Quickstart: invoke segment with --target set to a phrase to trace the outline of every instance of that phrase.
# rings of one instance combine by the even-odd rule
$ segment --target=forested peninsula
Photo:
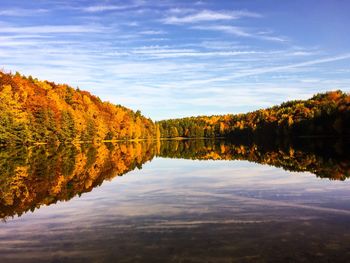
[[[73,88],[65,84],[57,84],[53,82],[39,80],[30,76],[26,77],[18,73],[10,73],[0,72],[0,145],[7,145],[41,143],[54,143],[89,142],[145,139],[149,140],[165,138],[248,138],[283,137],[314,136],[346,137],[350,135],[350,95],[339,90],[316,95],[307,100],[289,101],[273,107],[243,114],[234,114],[192,117],[154,122],[142,115],[140,111],[133,111],[123,106],[101,101],[98,97],[77,88]]]

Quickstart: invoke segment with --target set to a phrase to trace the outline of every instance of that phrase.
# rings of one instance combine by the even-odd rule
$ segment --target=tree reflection
[[[284,170],[300,172],[310,172],[321,178],[328,178],[332,180],[344,180],[350,177],[350,151],[349,144],[344,141],[337,141],[324,139],[320,140],[301,139],[292,141],[274,141],[270,140],[260,141],[245,141],[244,143],[235,141],[200,140],[170,141],[166,141],[162,142],[159,156],[171,158],[181,158],[199,160],[245,160],[261,164],[265,164],[283,168]]]
[[[0,217],[4,219],[16,215],[20,216],[27,211],[33,211],[43,205],[49,205],[61,201],[70,199],[85,192],[89,192],[94,188],[102,184],[104,180],[110,180],[116,176],[120,176],[136,168],[141,169],[143,164],[156,156],[170,158],[180,158],[200,160],[246,160],[257,163],[271,165],[291,171],[308,171],[319,177],[334,180],[344,180],[350,176],[349,153],[349,147],[345,141],[331,142],[325,140],[276,142],[266,141],[255,142],[249,141],[244,142],[208,140],[172,140],[170,141],[147,141],[113,144],[91,145],[87,144],[55,147],[39,146],[27,148],[5,149],[0,150]]]
[[[86,192],[90,192],[94,187],[101,185],[104,180],[110,180],[116,176],[120,176],[136,168],[141,169],[143,163],[153,158],[155,148],[153,144],[149,142],[143,142],[141,143],[131,143],[110,145],[104,144],[99,146],[87,145],[51,148],[43,146],[28,148],[12,149],[8,149],[0,151],[0,189],[1,193],[0,200],[0,217],[3,218],[16,215],[20,216],[29,210],[33,211],[43,205],[49,205],[64,200],[68,200],[75,196]]]

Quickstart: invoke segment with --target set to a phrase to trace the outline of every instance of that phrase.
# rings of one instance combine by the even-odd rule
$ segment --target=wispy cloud
[[[261,34],[258,32],[251,32],[247,29],[242,27],[235,26],[221,25],[210,25],[206,26],[194,26],[191,28],[196,29],[212,31],[221,32],[241,37],[253,38],[258,39],[270,41],[281,42],[286,42],[287,40],[288,39],[279,36],[275,36],[271,35]]]
[[[239,56],[258,54],[262,52],[252,50],[246,51],[229,51],[231,50],[223,51],[201,51],[193,49],[175,49],[167,48],[147,47],[142,48],[138,49],[132,51],[131,54],[138,55],[145,55],[150,57],[159,58],[170,58],[193,57],[216,57],[220,56],[230,58],[228,57]]]
[[[171,8],[167,11],[169,14],[178,15],[184,15],[190,13],[192,13],[196,11],[196,9],[190,8],[185,8],[173,7],[175,8]]]
[[[220,25],[213,25],[209,26],[195,26],[191,28],[196,29],[213,31],[217,31],[226,33],[238,36],[247,37],[251,37],[252,35],[252,34],[247,32],[246,30],[241,27],[234,26]]]
[[[337,61],[350,59],[350,53],[346,53],[348,54],[344,54],[336,56],[323,58],[296,63],[282,66],[268,67],[257,68],[239,72],[231,76],[231,79],[239,78],[249,76],[264,74],[266,73],[279,72],[287,71],[293,69],[310,66],[315,65]]]
[[[244,17],[259,17],[261,16],[259,14],[245,11],[237,11],[227,12],[207,10],[202,10],[202,11],[190,14],[183,16],[175,16],[173,15],[165,17],[162,21],[166,24],[182,24],[195,23],[209,21],[218,21],[231,20],[238,19]]]
[[[4,9],[0,10],[0,16],[20,16],[18,17],[25,16],[32,16],[34,15],[41,14],[49,12],[49,10],[45,9],[28,9],[18,8],[14,8],[12,9]]]
[[[132,4],[128,5],[98,5],[88,6],[81,9],[82,11],[90,13],[95,13],[107,11],[116,11],[123,10],[131,8],[134,8],[140,6],[137,4]]]
[[[257,67],[259,68],[250,67],[246,69],[242,69],[232,74],[217,77],[187,81],[187,85],[197,86],[195,85],[212,85],[212,83],[226,82],[226,83],[231,81],[245,77],[263,75],[263,74],[287,72],[298,69],[303,68],[310,66],[339,61],[344,60],[350,59],[350,53],[336,56],[317,59],[291,64],[281,66],[265,67]]]
[[[162,30],[147,30],[139,32],[139,34],[144,35],[161,35],[166,34],[166,32]]]
[[[31,26],[4,26],[0,27],[0,33],[28,34],[28,32],[29,32],[33,34],[40,34],[63,33],[95,33],[103,31],[103,30],[107,28],[104,27],[92,24],[93,25],[89,24],[90,25],[53,25]]]
[[[282,18],[279,8],[268,13],[260,13],[261,8],[253,4],[239,4],[243,11],[236,10],[238,4],[226,0],[224,5],[218,1],[201,1],[197,6],[194,1],[106,0],[80,1],[56,0],[52,1],[27,1],[25,5],[15,1],[10,1],[0,8],[0,67],[49,80],[68,83],[90,91],[104,99],[136,109],[138,108],[153,118],[166,118],[176,115],[210,114],[228,112],[243,112],[265,106],[335,88],[349,90],[347,63],[350,59],[345,35],[340,34],[342,45],[335,44],[336,49],[332,50],[311,34],[318,35],[318,30],[305,32],[302,27],[297,31],[288,28]],[[304,42],[304,34],[310,34],[310,41]],[[344,50],[344,55],[338,55],[337,50]],[[304,18],[293,15],[299,21]]]

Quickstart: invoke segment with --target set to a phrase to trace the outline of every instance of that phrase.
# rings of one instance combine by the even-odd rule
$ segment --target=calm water
[[[43,146],[19,149],[4,149],[0,151],[0,215],[3,221],[0,225],[0,262],[350,262],[350,184],[350,162],[347,144],[343,142],[299,144],[284,143],[262,144],[196,140],[191,141],[152,143],[148,142],[110,145],[48,148]]]

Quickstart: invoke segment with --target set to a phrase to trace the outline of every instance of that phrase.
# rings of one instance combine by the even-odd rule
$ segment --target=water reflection
[[[116,144],[104,144],[97,147],[92,145],[81,145],[77,147],[73,145],[66,147],[62,146],[54,148],[50,148],[43,146],[15,149],[3,149],[0,153],[0,190],[1,194],[0,199],[0,217],[3,218],[16,215],[20,216],[25,212],[34,210],[42,205],[49,205],[59,201],[68,200],[77,195],[80,195],[85,192],[89,192],[94,188],[102,184],[102,182],[124,174],[136,168],[141,169],[143,163],[150,160],[154,157],[156,149],[152,143],[146,142],[140,143]]]
[[[289,141],[278,142],[278,141],[243,142],[227,141],[197,140],[179,141],[162,141],[160,152],[160,157],[181,158],[199,160],[246,160],[261,164],[266,164],[282,168],[287,171],[304,172],[310,172],[321,178],[328,178],[332,180],[344,180],[350,176],[350,149],[347,141],[326,139],[320,140],[312,140],[302,139],[291,142]]]
[[[348,151],[345,143],[333,143],[317,142],[306,144],[283,142],[270,143],[266,142],[233,142],[202,140],[181,141],[144,142],[50,148],[42,146],[12,150],[2,150],[0,162],[1,175],[1,216],[7,222],[0,224],[0,246],[1,262],[204,262],[349,262],[350,192],[350,180],[341,181],[348,177]],[[305,173],[294,173],[277,168],[272,165],[295,171],[309,171]],[[313,174],[331,179],[318,179]],[[109,180],[125,173],[129,175]],[[52,205],[60,200],[70,200]],[[224,160],[247,160],[251,161],[228,161]],[[191,159],[215,161],[193,161]],[[35,213],[24,213],[35,209]],[[90,194],[83,194],[94,189]]]
[[[244,144],[236,142],[205,140],[185,140],[183,141],[169,141],[153,142],[147,141],[128,143],[89,145],[51,147],[43,146],[15,149],[1,149],[0,154],[0,216],[3,220],[11,216],[20,215],[28,211],[33,211],[43,205],[50,205],[58,201],[69,200],[73,197],[89,191],[102,184],[106,180],[110,180],[116,176],[120,176],[136,168],[141,169],[142,165],[155,157],[178,158],[201,160],[246,160],[261,164],[266,164],[282,168],[289,171],[308,171],[319,177],[335,180],[344,180],[350,176],[349,148],[345,142],[332,142],[318,141],[298,143],[245,142]]]

